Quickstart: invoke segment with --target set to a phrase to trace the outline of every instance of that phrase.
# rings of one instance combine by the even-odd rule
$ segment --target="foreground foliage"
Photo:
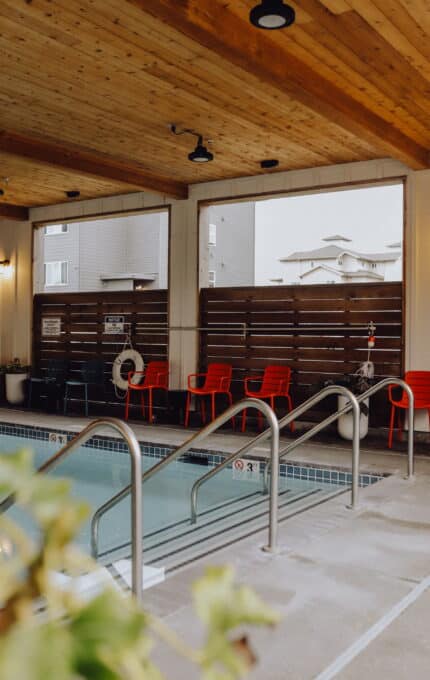
[[[276,623],[277,615],[262,603],[255,593],[247,587],[235,585],[233,572],[229,567],[211,568],[192,586],[196,614],[206,629],[206,642],[200,650],[190,649],[159,620],[137,607],[133,598],[109,587],[87,603],[70,588],[64,587],[57,577],[60,571],[75,576],[95,569],[96,565],[73,546],[73,541],[90,508],[70,496],[70,481],[34,474],[31,454],[26,450],[12,455],[0,456],[0,492],[2,496],[14,493],[16,504],[28,512],[38,528],[38,540],[33,540],[5,514],[0,516],[0,680],[160,680],[163,676],[150,660],[154,640],[159,639],[200,667],[203,680],[234,680],[244,675],[255,660],[245,637],[237,637],[236,629],[245,625],[270,625]]]

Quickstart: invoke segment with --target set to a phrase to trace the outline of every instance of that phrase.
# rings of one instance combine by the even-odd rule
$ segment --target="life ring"
[[[142,356],[137,350],[131,349],[125,349],[114,359],[112,370],[112,381],[117,388],[126,391],[128,388],[128,380],[123,377],[121,371],[123,364],[127,361],[134,363],[134,371],[139,372],[144,370],[144,361]],[[141,382],[142,376],[140,375],[134,375],[131,382],[136,385]]]

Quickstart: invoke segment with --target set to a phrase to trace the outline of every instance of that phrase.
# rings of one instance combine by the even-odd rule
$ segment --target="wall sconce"
[[[3,259],[5,260],[0,260],[0,277],[3,278],[10,278],[10,277],[12,273],[12,268],[9,259]]]

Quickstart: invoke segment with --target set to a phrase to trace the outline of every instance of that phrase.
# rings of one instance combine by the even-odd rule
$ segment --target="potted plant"
[[[25,384],[28,379],[30,367],[27,365],[22,365],[19,358],[14,358],[13,362],[6,365],[5,373],[6,377],[6,398],[9,404],[16,405],[22,404],[25,400]]]
[[[357,396],[361,395],[371,387],[374,381],[374,364],[370,359],[371,351],[375,345],[375,335],[376,327],[371,320],[368,325],[367,350],[367,360],[361,363],[359,367],[353,374],[349,374],[339,379],[325,381],[324,386],[336,384],[345,387]],[[352,440],[353,436],[353,415],[351,411],[338,418],[337,423],[338,432],[341,437],[348,440]],[[369,410],[369,399],[360,402],[360,439],[364,438],[368,432]],[[342,410],[349,403],[346,397],[338,395],[338,410]]]
[[[363,362],[354,374],[346,375],[342,378],[337,380],[326,381],[325,386],[332,384],[344,386],[357,396],[361,395],[369,389],[373,383],[373,363],[370,369],[370,376],[368,362]],[[353,416],[351,411],[339,417],[337,421],[337,427],[339,435],[343,438],[351,441],[353,437]],[[368,432],[369,408],[369,399],[360,402],[360,439],[364,438]],[[344,395],[338,395],[338,410],[341,410],[350,403]]]

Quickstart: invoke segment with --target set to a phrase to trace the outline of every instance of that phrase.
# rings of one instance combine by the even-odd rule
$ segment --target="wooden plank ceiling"
[[[264,32],[251,26],[247,14],[257,0],[39,0],[0,0],[0,187],[5,191],[0,200],[0,212],[14,211],[9,206],[33,206],[65,201],[65,190],[79,189],[83,198],[147,189],[185,198],[190,183],[258,174],[262,158],[279,158],[278,171],[385,157],[399,158],[413,168],[430,167],[430,0],[294,0],[297,22],[283,31]],[[174,137],[168,129],[171,122],[202,132],[216,158],[211,164],[192,164],[186,157],[196,142],[189,136]]]

